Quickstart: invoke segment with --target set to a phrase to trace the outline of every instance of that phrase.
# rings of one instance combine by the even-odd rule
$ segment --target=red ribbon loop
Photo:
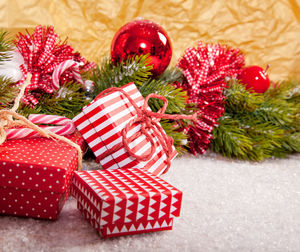
[[[155,94],[149,94],[145,99],[143,106],[140,109],[129,94],[125,92],[122,88],[114,87],[107,89],[100,93],[99,96],[103,95],[107,93],[118,91],[122,93],[128,100],[135,109],[138,115],[128,123],[122,131],[122,142],[116,145],[112,148],[106,151],[99,156],[98,155],[98,159],[102,159],[124,147],[130,156],[135,158],[139,161],[146,161],[150,159],[156,151],[157,145],[154,141],[153,135],[157,138],[160,145],[164,151],[167,157],[167,167],[163,173],[167,172],[170,167],[171,161],[171,156],[173,143],[173,139],[164,132],[163,128],[159,125],[159,121],[163,118],[164,119],[170,119],[174,120],[185,119],[196,121],[197,119],[197,114],[190,115],[186,115],[174,114],[176,115],[165,114],[166,109],[168,105],[168,100],[163,96]],[[144,135],[146,139],[150,142],[151,146],[150,152],[138,155],[131,149],[129,145],[141,135]],[[148,102],[150,98],[155,98],[159,99],[163,101],[163,107],[156,112],[149,110],[148,106]],[[140,130],[129,137],[127,137],[129,131],[139,124],[141,125]],[[152,130],[151,134],[149,132]]]

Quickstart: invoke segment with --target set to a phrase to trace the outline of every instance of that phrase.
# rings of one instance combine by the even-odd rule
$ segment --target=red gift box
[[[97,159],[104,169],[129,168],[144,168],[156,175],[162,174],[166,169],[168,164],[166,154],[159,142],[158,138],[150,128],[149,132],[153,140],[156,145],[155,152],[148,161],[139,161],[132,157],[123,147],[104,158],[99,159],[99,156],[108,150],[113,148],[122,142],[122,132],[126,125],[132,120],[137,117],[137,112],[134,107],[126,97],[120,91],[113,91],[104,95],[100,94],[91,103],[84,107],[82,112],[73,119],[74,123],[83,136],[94,153]],[[151,145],[144,135],[141,135],[128,145],[132,150],[139,155],[150,152]],[[140,109],[144,103],[144,99],[136,87],[134,83],[129,83],[121,88],[130,96]],[[128,136],[132,135],[140,130],[141,125],[137,125],[128,132]],[[170,151],[170,160],[174,159],[177,153],[173,145]],[[164,135],[163,128],[161,129]]]
[[[103,170],[75,172],[71,185],[71,193],[77,200],[77,207],[85,217],[100,234],[104,238],[131,234],[144,233],[172,229],[173,222],[173,218],[179,216],[180,212],[182,197],[182,192],[172,186],[157,176],[156,176],[144,169],[131,168],[127,169]]]
[[[13,140],[8,140],[0,146],[0,214],[32,217],[36,218],[56,220],[69,194],[70,182],[71,175],[77,167],[78,155],[77,150],[64,142],[40,137],[41,138],[33,138]],[[84,152],[86,148],[84,140],[78,132],[66,137],[70,139],[81,147]]]

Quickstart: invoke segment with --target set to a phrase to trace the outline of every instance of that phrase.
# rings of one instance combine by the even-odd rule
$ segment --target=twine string
[[[21,87],[18,95],[15,99],[14,104],[12,108],[7,110],[6,109],[0,110],[0,146],[5,142],[7,136],[6,129],[16,126],[24,126],[33,130],[37,132],[42,136],[48,138],[52,137],[58,140],[63,141],[75,148],[78,152],[78,170],[82,170],[82,152],[80,146],[65,137],[56,134],[44,128],[41,128],[27,119],[27,118],[17,113],[16,111],[19,107],[20,101],[23,96],[25,92],[26,87],[30,84],[32,75],[29,72],[24,83]]]
[[[190,115],[178,114],[170,115],[172,114],[165,114],[166,109],[168,105],[168,100],[163,96],[155,94],[149,94],[145,99],[145,101],[142,107],[138,107],[134,100],[130,96],[127,92],[126,92],[121,88],[113,87],[108,89],[107,89],[100,93],[99,96],[112,92],[119,91],[128,99],[129,103],[133,106],[136,111],[137,115],[134,119],[130,120],[122,131],[122,142],[116,145],[99,155],[97,159],[101,160],[124,147],[130,156],[134,158],[139,161],[147,161],[152,157],[156,150],[157,145],[154,140],[154,137],[156,137],[160,146],[162,147],[167,158],[166,160],[167,166],[164,173],[168,171],[170,167],[171,163],[171,157],[173,146],[173,138],[167,135],[159,124],[160,119],[166,119],[177,120],[184,119],[191,120],[195,122],[197,121],[197,114]],[[150,152],[139,155],[135,154],[134,148],[131,149],[129,145],[136,139],[144,134],[146,140],[151,144]],[[154,112],[148,109],[148,102],[150,98],[155,98],[159,99],[163,101],[163,107],[158,110],[158,112]],[[141,125],[140,130],[129,137],[127,136],[129,131],[137,125]]]

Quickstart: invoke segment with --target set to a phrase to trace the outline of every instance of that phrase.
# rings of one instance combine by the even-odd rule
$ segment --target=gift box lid
[[[177,217],[180,215],[180,211],[182,198],[182,192],[157,176],[143,169],[133,168],[127,169],[101,170],[75,172],[72,181],[72,191],[73,195],[79,202],[91,215],[101,225],[133,222],[147,220],[154,220]]]
[[[12,140],[8,140],[0,146],[0,187],[10,187],[31,190],[49,191],[61,193],[66,190],[66,183],[70,178],[73,172],[77,167],[77,150],[66,143],[61,141],[40,137],[38,138],[33,138]],[[82,138],[79,133],[68,136],[68,138],[77,143],[84,149],[84,146]]]
[[[122,141],[122,135],[121,131],[129,121],[133,119],[137,114],[134,108],[123,94],[117,91],[115,92],[111,92],[104,95],[99,95],[90,103],[83,108],[80,114],[73,118],[74,123],[85,138],[91,148],[95,152],[96,157],[100,154],[111,148]],[[124,91],[128,93],[139,108],[144,104],[144,99],[133,82],[131,82],[121,87]],[[112,168],[119,168],[116,154],[109,155],[109,160],[115,160],[115,165],[112,165]],[[124,153],[128,158],[128,154]],[[138,130],[139,126],[135,128]],[[150,145],[146,147],[150,148]],[[137,163],[139,162],[133,161]]]

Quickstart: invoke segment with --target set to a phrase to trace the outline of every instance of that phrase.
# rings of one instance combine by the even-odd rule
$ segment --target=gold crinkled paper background
[[[32,31],[37,24],[54,25],[57,32],[63,40],[67,37],[72,46],[88,59],[99,62],[102,56],[109,54],[111,41],[117,30],[126,23],[138,17],[149,19],[161,25],[168,33],[172,42],[173,48],[172,64],[174,65],[187,47],[195,46],[197,41],[201,40],[207,43],[225,43],[231,46],[240,48],[246,54],[246,63],[264,66],[270,64],[269,74],[271,79],[277,81],[290,77],[294,77],[300,80],[300,0],[251,0],[247,1],[239,0],[224,1],[226,0],[176,0],[172,1],[160,0],[153,1],[131,0],[116,1],[105,0],[0,0],[0,27],[7,30],[13,35],[20,31],[24,33],[25,29]]]

